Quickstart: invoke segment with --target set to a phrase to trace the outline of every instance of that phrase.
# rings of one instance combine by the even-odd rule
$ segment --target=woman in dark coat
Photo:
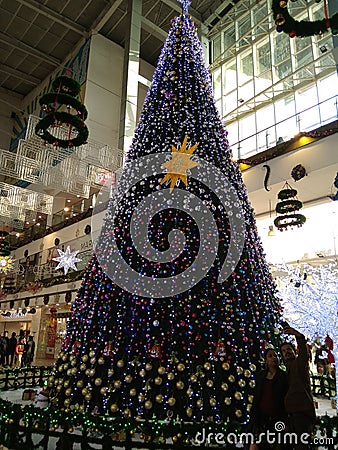
[[[278,431],[282,431],[283,425],[278,424],[275,428],[276,422],[286,423],[287,416],[284,405],[284,398],[288,389],[286,372],[279,367],[279,359],[276,351],[272,348],[267,348],[264,354],[266,368],[256,375],[256,380],[253,404],[251,409],[250,432],[257,436],[261,433],[266,433],[267,430],[277,434]],[[262,442],[252,443],[249,450],[260,450],[282,448],[286,448],[285,446],[281,446],[276,443],[271,443],[264,442],[264,436]]]

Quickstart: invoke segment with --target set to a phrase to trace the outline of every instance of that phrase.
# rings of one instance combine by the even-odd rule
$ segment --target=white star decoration
[[[60,263],[55,267],[55,271],[56,270],[63,268],[64,268],[64,273],[67,274],[69,269],[71,268],[75,270],[76,272],[77,268],[75,264],[77,262],[83,261],[80,259],[75,257],[80,252],[78,251],[71,252],[70,250],[70,246],[67,246],[66,250],[64,253],[62,250],[58,249],[56,250],[58,251],[60,256],[52,259]]]

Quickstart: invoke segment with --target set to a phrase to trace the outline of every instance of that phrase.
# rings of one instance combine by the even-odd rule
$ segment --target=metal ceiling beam
[[[92,31],[95,32],[100,32],[100,31],[108,21],[118,8],[123,1],[124,0],[117,0],[113,2],[113,4],[107,6],[102,12],[93,24],[92,27]]]
[[[228,5],[235,6],[233,5],[235,4],[228,0],[223,1],[219,2],[214,2],[212,6],[206,11],[204,15],[203,20],[204,25],[209,26],[213,21],[213,20],[217,18],[221,19],[224,17],[220,15],[219,15]]]
[[[40,3],[35,0],[17,0],[17,2],[43,15],[53,21],[58,23],[84,37],[87,36],[87,30],[70,19],[60,14],[48,7]]]
[[[30,46],[19,40],[14,37],[0,31],[0,42],[6,43],[10,46],[15,48],[21,50],[31,56],[35,57],[56,67],[60,66],[61,60],[53,57]]]
[[[166,32],[161,28],[156,25],[148,19],[142,16],[142,28],[149,33],[157,38],[163,43],[169,33]]]
[[[189,8],[189,14],[194,22],[198,25],[201,23],[202,23],[202,17],[200,13],[196,10],[190,7]],[[162,2],[171,8],[175,11],[179,13],[183,12],[182,11],[182,7],[174,0],[161,0]]]
[[[36,77],[32,76],[12,67],[6,65],[2,63],[0,66],[0,72],[3,72],[9,75],[13,76],[17,78],[21,81],[28,83],[34,86],[35,86],[39,84],[43,81]]]

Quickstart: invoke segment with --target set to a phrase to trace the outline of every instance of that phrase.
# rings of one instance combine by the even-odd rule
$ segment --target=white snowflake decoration
[[[83,261],[75,256],[80,252],[78,250],[73,252],[70,251],[70,246],[67,246],[66,250],[64,253],[62,250],[58,249],[56,250],[58,251],[60,256],[52,259],[60,263],[55,267],[55,271],[56,270],[63,268],[64,269],[64,273],[67,274],[70,268],[71,268],[77,272],[77,268],[75,264],[77,262]]]

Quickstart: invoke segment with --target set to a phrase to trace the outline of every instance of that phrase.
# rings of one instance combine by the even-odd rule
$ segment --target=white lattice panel
[[[21,209],[34,211],[39,212],[46,214],[52,214],[53,197],[42,193],[35,192],[25,188],[20,188],[20,187],[1,182],[0,183],[0,190],[1,194],[0,199],[0,204],[11,205],[16,207],[19,205]]]

